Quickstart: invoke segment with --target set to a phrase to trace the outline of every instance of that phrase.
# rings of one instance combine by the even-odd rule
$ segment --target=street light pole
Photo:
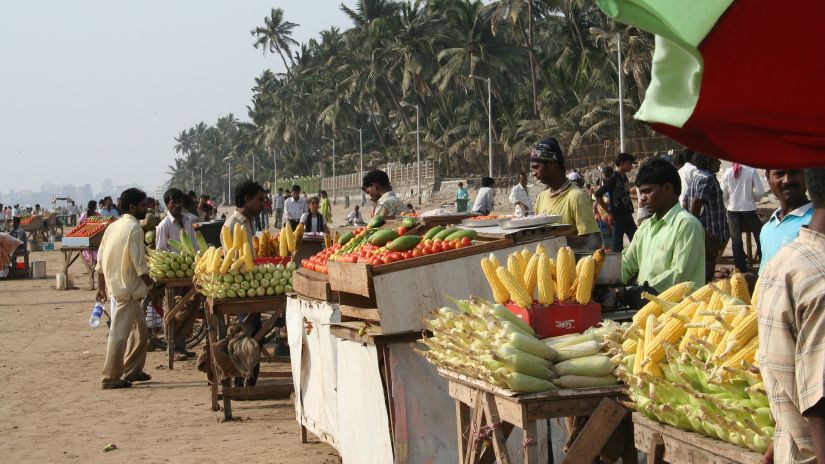
[[[363,129],[359,128],[359,142],[360,162],[359,183],[362,181],[364,173],[363,156],[363,147],[362,134],[362,130]],[[365,195],[363,190],[361,190],[361,206],[363,207],[365,204]]]
[[[275,150],[273,150],[273,156],[274,176],[274,184],[273,191],[277,191],[277,156]]]
[[[620,147],[620,151],[624,152],[625,148],[624,143],[624,129],[623,106],[623,93],[622,70],[621,40],[621,33],[617,33],[617,44],[618,66],[618,81],[619,103],[619,115]]]
[[[231,195],[231,162],[228,162],[228,192],[227,199],[228,197],[228,202],[231,206],[232,202]]]
[[[203,194],[203,169],[201,166],[200,171],[200,193]]]
[[[491,77],[483,78],[471,74],[469,77],[482,81],[486,81],[488,92],[488,158],[489,156],[488,165],[488,177],[493,177],[493,164],[492,141],[492,104],[491,81]]]
[[[252,158],[252,180],[254,183],[255,179],[255,157],[253,153]]]
[[[333,137],[322,136],[322,138],[327,139],[332,141],[332,188],[333,204],[336,204],[336,184],[335,161],[335,139],[333,134]]]

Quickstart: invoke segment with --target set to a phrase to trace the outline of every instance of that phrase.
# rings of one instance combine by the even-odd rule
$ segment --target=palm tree
[[[250,31],[251,35],[256,38],[253,45],[256,49],[260,47],[264,52],[277,53],[281,58],[287,73],[291,72],[284,56],[285,54],[290,57],[290,61],[294,64],[291,55],[291,46],[298,46],[298,42],[293,39],[291,35],[293,29],[299,25],[285,20],[282,8],[272,8],[270,16],[264,18],[264,27],[259,26]]]

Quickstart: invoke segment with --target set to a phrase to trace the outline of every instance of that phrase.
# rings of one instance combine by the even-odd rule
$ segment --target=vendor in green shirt
[[[646,283],[661,292],[677,283],[692,281],[697,287],[705,284],[705,275],[704,230],[700,222],[680,205],[678,200],[681,190],[681,180],[677,171],[668,161],[661,159],[653,159],[645,162],[640,168],[635,180],[640,194],[640,205],[646,205],[654,214],[639,227],[630,244],[622,253],[622,279],[625,283],[635,276],[639,284]]]

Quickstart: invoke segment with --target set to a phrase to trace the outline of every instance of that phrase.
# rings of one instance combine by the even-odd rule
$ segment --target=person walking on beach
[[[515,206],[514,217],[523,217],[531,214],[532,204],[527,187],[527,174],[522,172],[518,176],[518,183],[513,188],[509,196],[509,201]]]

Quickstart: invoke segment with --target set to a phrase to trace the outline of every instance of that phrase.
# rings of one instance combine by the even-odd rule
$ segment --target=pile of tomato
[[[336,244],[331,247],[327,248],[309,258],[303,259],[301,263],[301,267],[324,274],[328,274],[327,264],[330,256],[334,253],[342,248],[341,244]]]
[[[440,241],[426,240],[420,243],[412,250],[401,252],[395,252],[370,244],[366,244],[356,252],[339,256],[336,258],[336,262],[359,263],[370,264],[376,266],[442,252],[465,247],[472,245],[472,240],[465,236],[464,238],[451,241]]]

